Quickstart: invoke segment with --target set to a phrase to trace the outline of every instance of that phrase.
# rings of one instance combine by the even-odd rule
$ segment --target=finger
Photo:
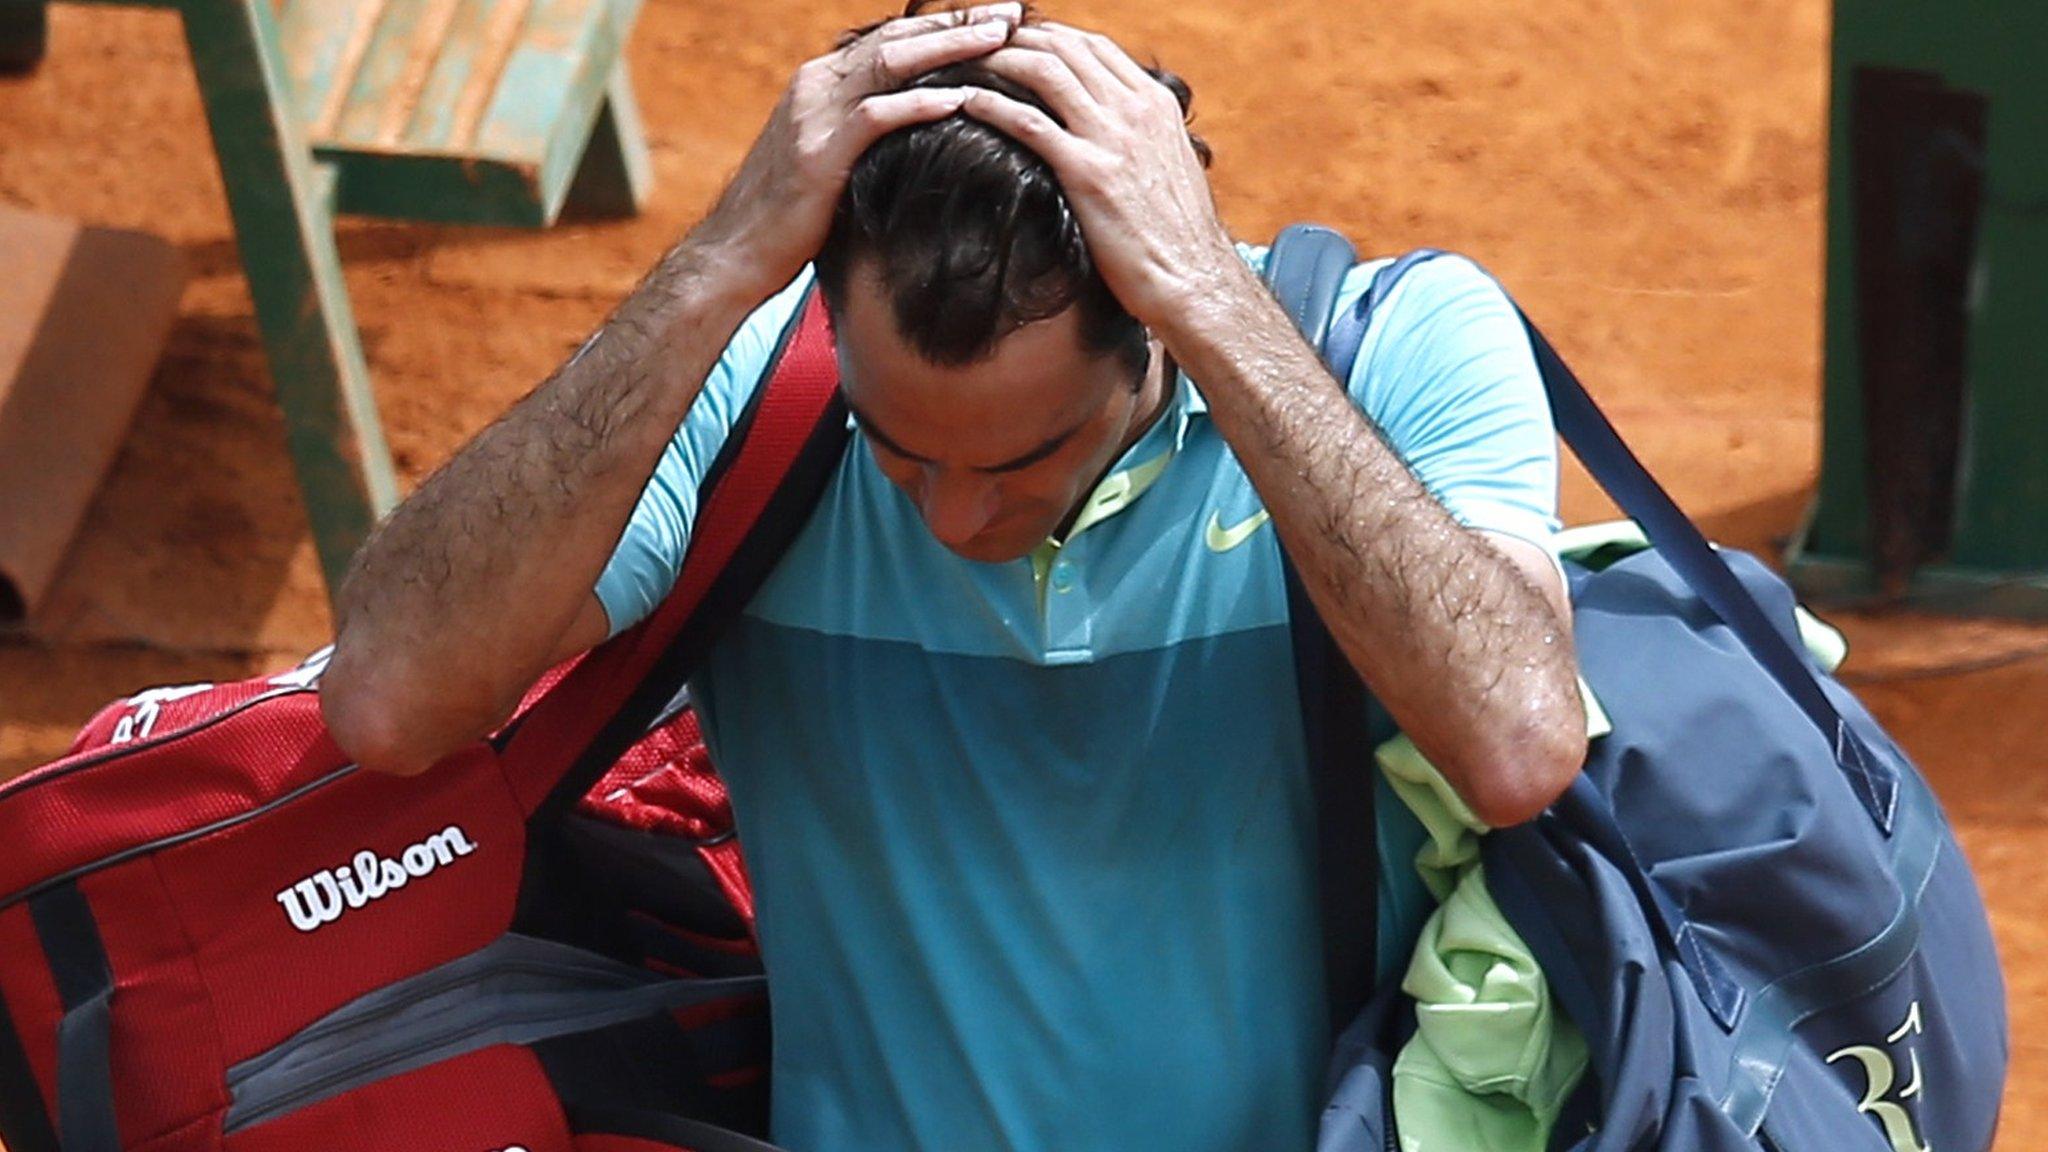
[[[939,87],[911,89],[868,96],[860,101],[846,117],[843,130],[835,135],[832,150],[837,161],[848,167],[876,140],[900,128],[941,119],[961,110],[972,89]]]
[[[1052,52],[1018,47],[1006,47],[987,57],[981,64],[990,72],[1023,86],[1042,99],[1069,129],[1086,132],[1099,125],[1103,118],[1101,101],[1089,91],[1065,60]]]
[[[1089,48],[1090,54],[1123,83],[1140,91],[1147,91],[1158,82],[1147,70],[1128,55],[1121,46],[1108,36],[1047,21],[1042,27],[1055,32],[1070,33]]]
[[[890,41],[870,44],[865,42],[847,50],[849,66],[843,76],[855,87],[846,94],[852,99],[896,87],[933,70],[988,54],[1002,47],[1012,32],[1008,22],[993,19],[958,25]],[[863,67],[860,57],[867,58]]]
[[[1133,87],[1116,75],[1097,55],[1088,41],[1088,34],[1064,27],[1027,26],[1018,28],[1009,39],[1012,46],[1050,52],[1064,61],[1096,101],[1107,101],[1131,91]]]
[[[1022,23],[1022,4],[1013,0],[980,5],[958,10],[950,10],[894,19],[879,25],[871,35],[877,40],[888,41],[942,31],[966,24],[982,22],[1004,22],[1014,27]]]
[[[970,88],[960,111],[1006,134],[1029,148],[1053,166],[1056,175],[1078,161],[1081,142],[1044,111],[986,88]]]

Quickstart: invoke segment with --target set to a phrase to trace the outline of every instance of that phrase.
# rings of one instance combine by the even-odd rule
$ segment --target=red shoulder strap
[[[670,594],[647,619],[592,650],[542,693],[508,733],[504,756],[505,772],[528,813],[572,805],[652,723],[698,665],[719,633],[743,608],[807,520],[845,449],[848,432],[830,326],[821,296],[813,288],[793,318],[753,397],[700,485],[697,514],[682,569]]]

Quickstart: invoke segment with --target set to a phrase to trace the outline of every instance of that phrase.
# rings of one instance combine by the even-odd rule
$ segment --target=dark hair
[[[1094,266],[1073,213],[1048,164],[1025,145],[961,112],[939,120],[899,129],[876,142],[856,161],[837,207],[827,240],[815,260],[820,286],[835,312],[841,305],[852,266],[870,260],[888,296],[900,334],[930,363],[954,367],[974,363],[991,355],[998,341],[1019,327],[1078,306],[1082,347],[1092,353],[1122,355],[1136,377],[1149,357],[1146,331],[1116,300]],[[904,86],[984,86],[1053,114],[1033,93],[971,61],[930,72]],[[1181,79],[1155,66],[1146,70],[1173,92],[1186,116],[1193,94]],[[1190,130],[1190,139],[1204,167],[1212,157],[1206,144]],[[914,15],[931,5],[931,0],[909,0],[904,15]],[[872,25],[845,33],[842,46],[873,30]],[[1039,15],[1026,4],[1024,22],[1035,23]]]

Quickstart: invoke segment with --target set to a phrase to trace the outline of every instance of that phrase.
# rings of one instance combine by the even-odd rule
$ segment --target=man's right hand
[[[502,723],[538,674],[567,654],[602,637],[608,623],[592,591],[662,452],[745,315],[790,281],[822,246],[847,175],[866,147],[896,128],[940,118],[959,109],[964,92],[900,86],[933,69],[990,53],[1005,42],[1021,14],[1015,3],[891,20],[802,67],[712,214],[660,262],[590,341],[538,388],[456,454],[372,533],[337,595],[337,645],[320,690],[323,711],[334,739],[367,769],[413,773]]]
[[[958,111],[969,90],[939,87],[901,88],[909,80],[936,69],[989,54],[1005,44],[1021,16],[1020,4],[1008,2],[895,19],[880,25],[837,50],[801,65],[741,166],[706,219],[692,233],[689,242],[717,253],[717,262],[731,276],[744,277],[762,298],[789,282],[825,243],[838,199],[856,159],[877,140],[898,128],[939,119]]]

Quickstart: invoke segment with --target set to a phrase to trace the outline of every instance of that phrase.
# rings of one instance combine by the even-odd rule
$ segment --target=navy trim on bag
[[[52,1122],[42,1103],[42,1094],[30,1067],[16,1027],[4,1001],[0,1001],[0,1142],[15,1152],[60,1152]]]
[[[1292,564],[1283,561],[1297,684],[1316,805],[1318,878],[1327,1003],[1334,1037],[1339,1035],[1370,999],[1377,977],[1378,868],[1375,778],[1372,742],[1366,735],[1369,694],[1316,611]]]
[[[66,884],[43,893],[29,903],[29,910],[64,1009],[57,1036],[57,1124],[63,1152],[120,1152],[120,1143],[115,1115],[111,1055],[111,1000],[114,989],[113,975],[91,909],[76,885]]]
[[[1810,1017],[1856,999],[1889,981],[1910,962],[1920,943],[1920,901],[1942,855],[1944,821],[1935,798],[1917,774],[1906,774],[1888,866],[1903,895],[1901,907],[1884,929],[1855,951],[1776,979],[1756,993],[1751,1008],[1734,1033],[1733,1070],[1721,1108],[1746,1134],[1754,1135],[1761,1126],[1796,1040],[1793,1029]]]

